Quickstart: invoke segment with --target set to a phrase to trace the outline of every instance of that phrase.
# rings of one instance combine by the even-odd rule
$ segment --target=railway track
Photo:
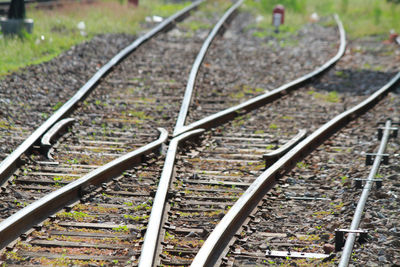
[[[174,38],[179,32],[173,31],[149,42],[149,47],[158,53],[151,57],[145,52],[148,47],[141,46],[128,60],[115,67],[116,71],[109,74],[88,97],[85,101],[78,104],[83,116],[74,111],[72,115],[79,118],[73,127],[74,131],[64,135],[46,154],[51,159],[44,159],[42,155],[31,155],[26,165],[17,171],[13,185],[5,186],[3,196],[13,194],[18,201],[14,206],[6,207],[9,215],[38,198],[58,186],[67,184],[71,188],[80,181],[70,182],[85,174],[84,178],[95,177],[95,182],[84,182],[73,190],[72,200],[61,200],[56,209],[69,205],[66,209],[54,215],[23,236],[2,255],[10,264],[94,264],[123,265],[130,264],[148,266],[155,264],[174,265],[190,265],[204,242],[222,218],[228,218],[229,212],[238,200],[263,171],[266,166],[261,157],[267,151],[290,140],[296,132],[292,124],[281,127],[273,123],[260,128],[271,115],[271,110],[280,110],[284,107],[288,110],[283,119],[293,121],[295,125],[311,127],[308,131],[313,131],[336,114],[359,102],[359,98],[328,105],[317,102],[324,97],[303,89],[309,79],[329,67],[328,63],[321,69],[303,78],[253,99],[251,97],[260,93],[256,90],[246,90],[246,96],[249,100],[235,107],[200,120],[196,120],[239,102],[236,96],[243,84],[228,92],[221,92],[220,99],[204,100],[217,92],[200,90],[205,84],[199,83],[198,94],[193,101],[186,101],[196,108],[196,113],[189,112],[189,125],[178,124],[172,129],[179,109],[183,86],[189,73],[187,61],[192,61],[201,44],[199,40],[184,48],[185,55],[177,54],[183,47]],[[138,166],[110,174],[115,179],[104,183],[98,168],[109,161],[125,168],[139,162]],[[166,76],[159,75],[155,82],[154,73],[163,73],[164,66],[154,60],[171,53],[176,53],[176,62],[170,62],[175,73],[181,75],[172,82],[170,71],[164,72]],[[165,158],[157,152],[165,140],[165,131],[155,127],[163,127],[174,135]],[[203,133],[202,126],[208,129],[234,117],[238,118],[223,126],[213,128],[195,142],[188,140]],[[300,83],[302,89],[260,109],[250,111],[299,87]],[[148,152],[129,152],[158,138],[160,130],[161,136],[154,146],[148,146]],[[24,183],[29,175],[38,175],[44,182],[34,185]],[[344,37],[342,32],[342,44],[337,55],[331,59],[329,65],[335,63],[344,51]],[[134,67],[138,70],[134,75],[129,74],[123,82],[118,71],[125,73]],[[242,263],[240,258],[234,260],[235,250],[224,259],[225,263],[235,261]],[[178,150],[177,159],[174,154],[183,141],[192,145]],[[156,206],[159,200],[163,202],[166,197],[168,201],[165,208]],[[211,84],[210,73],[203,71],[203,77]],[[298,114],[297,110],[306,110],[304,103],[314,103],[308,106],[309,111]],[[128,152],[131,157],[123,160],[118,156]],[[310,114],[317,114],[311,123],[306,117]],[[248,234],[253,232],[250,217]],[[138,68],[132,62],[140,62],[143,68]],[[40,194],[33,195],[31,190],[40,190]],[[114,93],[115,88],[122,88],[119,94]],[[143,71],[145,65],[152,65],[150,69]],[[42,169],[38,170],[31,162],[39,165]],[[20,191],[24,186],[29,194]],[[250,239],[240,238],[239,243]],[[154,48],[160,46],[164,48],[158,51]],[[36,202],[22,210],[35,206]],[[336,111],[328,114],[327,109]],[[256,84],[266,80],[258,79]],[[42,179],[45,174],[50,178]],[[23,198],[30,200],[22,203]],[[122,145],[130,149],[121,149]]]
[[[389,115],[388,109],[396,107],[396,103],[391,104],[384,101],[385,108],[377,108],[353,122],[323,143],[315,152],[298,162],[293,170],[277,180],[277,185],[265,195],[257,205],[256,209],[246,220],[244,227],[237,231],[225,253],[222,262],[222,266],[239,266],[256,264],[267,265],[288,265],[292,264],[305,265],[337,265],[341,256],[341,252],[333,250],[336,236],[335,229],[349,229],[351,219],[362,190],[356,189],[355,184],[356,179],[367,179],[370,167],[365,165],[365,152],[375,152],[377,131],[376,121],[386,120],[384,114]],[[369,230],[370,236],[367,242],[361,245],[356,243],[356,253],[352,257],[352,264],[369,265],[380,262],[378,252],[370,252],[374,257],[366,258],[367,251],[372,247],[369,243],[379,242],[381,247],[385,247],[379,239],[379,234],[371,234],[377,228],[371,221],[378,216],[370,208],[381,202],[387,205],[396,201],[397,192],[396,187],[391,179],[384,179],[386,186],[377,190],[374,185],[371,193],[374,203],[369,202],[365,209],[367,221],[360,229]],[[397,162],[396,158],[392,158],[390,165],[382,166],[377,177],[394,177]],[[398,152],[398,140],[393,140],[389,154],[395,156]],[[391,251],[387,253],[387,260],[395,262],[396,257]],[[394,215],[389,213],[382,216],[393,219]],[[390,234],[386,232],[389,240],[393,240]]]

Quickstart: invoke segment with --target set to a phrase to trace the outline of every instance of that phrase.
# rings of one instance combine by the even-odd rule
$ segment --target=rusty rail
[[[75,95],[62,106],[49,118],[39,127],[20,145],[0,163],[0,185],[4,184],[14,172],[18,166],[19,159],[24,153],[28,152],[31,148],[53,125],[66,116],[74,109],[76,104],[84,98],[97,84],[100,80],[102,78],[111,71],[114,66],[115,66],[131,53],[137,49],[141,45],[160,32],[166,29],[170,26],[174,24],[174,22],[182,19],[191,11],[199,6],[204,0],[198,0],[189,6],[178,12],[162,22],[144,35],[122,50],[107,63],[96,72],[75,94]]]
[[[265,194],[283,174],[290,170],[297,162],[303,158],[330,136],[356,117],[365,112],[379,101],[400,79],[400,71],[384,86],[364,101],[352,108],[340,114],[320,127],[304,140],[293,148],[288,153],[260,175],[232,207],[216,227],[205,242],[196,256],[191,266],[213,266],[217,264],[226,246],[232,237],[240,227],[247,216],[255,207]]]
[[[142,156],[150,153],[160,148],[163,143],[165,143],[168,137],[168,132],[162,128],[158,128],[160,135],[158,139],[140,148],[128,153],[123,156],[112,161],[98,168],[79,179],[57,190],[34,202],[6,219],[0,222],[0,250],[6,246],[20,235],[29,229],[34,225],[39,223],[52,214],[58,211],[64,207],[80,199],[83,194],[90,185],[99,186],[104,182],[123,173],[124,170],[141,161]]]

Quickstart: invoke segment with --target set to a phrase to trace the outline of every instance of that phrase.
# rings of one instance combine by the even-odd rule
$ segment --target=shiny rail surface
[[[44,134],[41,140],[41,146],[47,148],[51,147],[51,143],[55,140],[57,135],[66,130],[75,120],[74,118],[68,118],[61,120],[54,125],[49,131],[47,131],[45,135]]]
[[[292,148],[306,137],[307,131],[306,129],[300,129],[297,135],[295,136],[290,140],[279,148],[269,153],[263,155],[263,158],[266,162],[270,163],[274,162],[280,158],[278,157],[280,157]]]
[[[18,166],[18,162],[21,156],[29,150],[54,124],[65,117],[74,109],[76,104],[85,98],[86,95],[97,85],[101,78],[111,71],[113,67],[122,61],[126,57],[144,43],[162,31],[174,24],[174,22],[184,18],[187,14],[199,6],[204,0],[199,0],[188,6],[165,20],[144,35],[122,50],[107,63],[102,67],[77,91],[75,95],[62,106],[39,127],[20,145],[5,159],[0,164],[0,185],[4,184],[14,172]]]
[[[153,207],[151,212],[140,259],[139,266],[153,266],[156,261],[159,242],[159,236],[163,222],[163,216],[165,212],[165,208],[167,195],[173,173],[176,157],[177,150],[180,143],[190,137],[201,135],[204,131],[204,129],[193,129],[195,130],[185,132],[171,140],[164,165],[160,180],[153,203]],[[182,128],[186,120],[191,99],[192,99],[193,91],[198,71],[206,55],[208,49],[220,30],[229,18],[244,1],[240,0],[229,8],[222,17],[216,24],[204,42],[192,66],[184,96],[175,127],[173,132],[178,132],[180,128]]]
[[[146,234],[142,254],[140,260],[140,266],[152,266],[155,260],[160,228],[164,214],[164,208],[166,196],[170,181],[174,168],[175,155],[180,142],[194,136],[200,135],[204,130],[200,129],[202,125],[208,128],[212,125],[217,125],[229,119],[233,118],[240,112],[247,112],[273,100],[277,98],[286,92],[308,81],[312,78],[320,74],[336,63],[343,54],[345,49],[345,34],[340,21],[335,17],[339,26],[340,36],[340,46],[337,54],[325,64],[316,70],[269,93],[264,94],[227,110],[223,111],[187,126],[183,126],[185,119],[183,119],[182,125],[177,125],[174,132],[174,138],[170,143],[169,149],[154,202],[149,223]],[[101,78],[98,74],[105,75],[115,65],[141,44],[136,41],[134,43],[120,52],[112,61],[113,65],[106,70],[105,68],[111,61],[107,64],[85,85],[87,90],[84,92],[79,89],[80,98],[74,102],[67,102],[60,110],[64,110],[65,114],[69,113],[73,106],[91,90]],[[65,195],[74,194],[79,198],[80,190],[89,183],[86,179],[90,176],[94,184],[98,185],[101,182],[98,177],[102,171],[107,171],[104,168],[112,163],[119,164],[117,168],[120,173],[120,167],[126,163],[121,157],[108,164],[90,173],[72,184],[82,181],[83,184],[75,186],[76,193],[69,193],[67,186],[45,197],[44,199],[49,198],[57,192],[64,192]],[[149,148],[150,144],[138,150],[136,154],[146,148],[149,152],[160,146],[166,139],[166,133],[163,133],[158,140],[152,143],[155,147]],[[157,25],[158,31],[152,30],[142,42],[150,38],[150,34],[154,35],[180,17],[185,15],[181,10],[180,16],[174,15],[175,19],[169,19],[171,23],[166,23],[163,27]],[[44,123],[49,124],[49,128],[66,115],[62,114],[56,116],[57,112]],[[37,216],[36,211],[32,209],[34,205],[30,205],[25,209],[21,210],[32,212],[32,216]],[[46,128],[41,134],[37,133],[40,128],[35,132],[38,139],[33,140],[31,146],[48,130]],[[198,6],[202,1],[198,1],[184,10],[188,12],[193,8]],[[12,225],[7,228],[10,231],[17,229],[26,229],[21,225],[16,228]],[[64,206],[71,202],[65,198],[66,203],[60,201],[59,206]],[[3,221],[0,225],[0,230],[6,228]],[[10,169],[5,169],[0,175],[1,179],[4,172],[10,171]],[[7,220],[15,221],[14,215]],[[228,12],[233,13],[233,6]],[[0,232],[0,240],[4,239]],[[53,122],[48,122],[54,117]],[[17,157],[18,159],[26,150]],[[14,237],[20,235],[14,233]],[[238,6],[241,1],[235,4]],[[54,210],[59,209],[58,205]],[[137,159],[138,155],[133,155]],[[215,35],[218,31],[219,30],[215,30]],[[202,58],[198,64],[201,64]],[[39,204],[35,204],[39,208]],[[3,165],[0,165],[0,170]],[[17,230],[20,232],[24,230]]]
[[[398,72],[388,83],[362,102],[354,107],[338,115],[334,118],[326,123],[297,145],[262,174],[255,181],[238,200],[227,213],[207,239],[196,256],[191,266],[214,266],[219,260],[222,253],[232,237],[240,227],[245,219],[254,208],[264,195],[276,182],[282,175],[288,171],[301,159],[322,143],[322,142],[349,122],[368,110],[373,106],[399,82],[400,76]]]
[[[139,264],[139,266],[153,266],[155,262],[157,254],[159,239],[159,235],[162,225],[163,216],[164,217],[167,193],[171,182],[171,178],[173,174],[177,150],[180,143],[188,139],[201,135],[205,131],[202,129],[197,129],[183,134],[171,140],[169,145],[167,154],[161,176],[154,200],[146,233],[144,238],[144,242]]]
[[[367,179],[363,188],[362,193],[357,205],[349,231],[354,231],[358,230],[360,224],[364,209],[366,203],[374,182],[375,177],[379,170],[379,168],[383,158],[383,154],[385,153],[387,145],[390,135],[391,125],[391,121],[389,120],[385,122],[385,127],[380,145],[372,167]],[[338,266],[345,267],[349,265],[350,259],[352,254],[353,248],[357,234],[353,232],[349,232],[347,236],[345,244],[341,258]]]
[[[171,142],[158,188],[156,198],[153,204],[153,208],[148,225],[140,259],[139,266],[154,266],[157,255],[160,229],[162,225],[166,196],[173,170],[177,147],[180,141],[175,139],[188,133],[201,134],[204,130],[198,126],[203,120],[194,123],[188,126],[184,126],[189,106],[198,69],[203,60],[212,40],[218,32],[225,21],[240,5],[243,1],[239,1],[229,9],[215,26],[202,47],[196,59],[191,71],[183,102],[180,111],[174,131],[174,138]],[[335,19],[338,24],[340,35],[340,46],[336,55],[321,67],[314,71],[296,80],[273,91],[272,97],[279,97],[283,91],[289,88],[293,88],[313,78],[327,69],[339,60],[344,53],[346,43],[345,40],[345,33],[342,24],[336,15]],[[230,114],[236,114],[239,109],[246,109],[250,110],[265,103],[260,104],[266,97],[269,101],[271,94],[268,93],[252,99],[244,103],[206,118],[207,125],[216,125],[221,124],[226,121],[220,119],[220,113],[223,117],[227,112]],[[201,131],[192,132],[197,129]],[[247,107],[252,105],[251,109]]]
[[[141,162],[141,157],[160,148],[166,141],[169,133],[163,128],[159,128],[160,133],[160,137],[156,140],[146,145],[110,162],[102,167],[98,168],[79,179],[49,194],[19,211],[0,223],[0,249],[4,248],[10,242],[37,223],[38,223],[57,211],[81,198],[86,190],[90,185],[99,186],[104,182],[123,173],[126,168]]]
[[[184,125],[187,117],[189,107],[192,97],[196,79],[199,69],[206,55],[207,51],[215,37],[216,37],[218,33],[224,25],[224,24],[234,13],[237,9],[243,2],[243,0],[240,0],[230,8],[228,10],[223,16],[217,23],[203,44],[200,51],[197,56],[191,70],[187,84],[185,93],[174,131],[174,136],[177,136],[181,129]]]
[[[337,15],[334,15],[340,34],[340,45],[338,51],[334,57],[333,57],[323,65],[311,72],[295,80],[283,85],[278,88],[246,101],[240,104],[194,122],[189,125],[180,127],[174,131],[174,136],[177,136],[185,132],[198,128],[209,129],[220,124],[257,108],[268,103],[269,103],[292,90],[293,90],[324,72],[335,64],[344,54],[346,46],[346,35],[342,23]]]

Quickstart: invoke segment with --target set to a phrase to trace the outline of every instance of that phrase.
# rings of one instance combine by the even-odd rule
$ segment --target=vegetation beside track
[[[25,34],[22,38],[18,37],[12,38],[1,36],[0,41],[0,76],[22,67],[47,61],[53,58],[74,45],[90,39],[97,34],[112,33],[121,33],[136,34],[140,29],[140,23],[145,21],[146,16],[156,15],[164,17],[168,16],[190,3],[166,3],[161,0],[152,0],[140,1],[140,6],[135,8],[124,0],[116,1],[109,0],[105,1],[98,1],[91,4],[75,3],[71,4],[51,10],[45,10],[27,9],[27,17],[34,19],[34,29],[32,34]]]
[[[326,0],[322,1],[318,0],[246,0],[246,9],[252,10],[256,10],[262,14],[258,19],[257,27],[261,30],[254,34],[263,37],[271,34],[274,29],[271,24],[273,7],[277,4],[283,4],[285,7],[285,24],[281,26],[281,35],[293,32],[300,28],[303,24],[309,22],[311,14],[315,12],[320,17],[322,17],[337,13],[340,17],[350,38],[356,38],[373,35],[379,35],[383,39],[387,38],[391,29],[400,32],[400,26],[398,22],[400,19],[400,4],[397,0],[393,1],[373,0]]]
[[[190,2],[166,4],[164,0],[152,0],[140,1],[140,6],[136,8],[128,5],[127,0],[101,0],[91,4],[76,3],[51,10],[44,10],[28,9],[27,16],[34,19],[34,32],[30,35],[26,34],[23,38],[5,38],[0,35],[0,76],[28,65],[35,64],[50,60],[74,45],[90,39],[97,34],[106,33],[121,33],[136,34],[140,28],[140,23],[144,21],[146,16],[155,15],[166,17],[180,9]],[[397,22],[400,18],[400,4],[395,1],[367,0],[327,0],[323,1],[313,0],[246,0],[244,9],[254,12],[257,16],[254,35],[261,37],[271,35],[274,29],[271,24],[271,15],[273,7],[278,3],[282,3],[286,7],[285,24],[281,26],[281,33],[276,37],[281,38],[296,31],[305,23],[310,22],[310,15],[315,12],[321,17],[338,13],[343,21],[350,38],[356,38],[369,35],[379,35],[382,40],[387,38],[391,28],[400,33],[400,27]],[[217,5],[228,4],[223,0],[213,0]],[[188,25],[192,27],[203,27],[203,25]],[[79,29],[78,24],[82,27],[84,24],[84,29]]]

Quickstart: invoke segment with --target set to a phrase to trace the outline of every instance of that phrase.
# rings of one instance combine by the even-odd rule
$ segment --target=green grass
[[[398,0],[397,3],[380,0],[280,0],[258,0],[260,1],[247,0],[244,9],[249,10],[255,14],[261,14],[263,19],[254,26],[260,27],[260,31],[255,33],[256,36],[263,37],[272,33],[273,29],[271,25],[272,18],[271,15],[274,6],[279,3],[285,5],[285,24],[281,26],[279,37],[283,37],[287,34],[295,31],[309,21],[310,14],[315,12],[321,17],[337,13],[340,17],[344,25],[347,32],[351,38],[355,38],[372,35],[382,35],[382,38],[387,38],[390,30],[393,29],[397,32],[400,32],[400,25],[398,22],[400,19],[400,5]],[[262,33],[267,29],[267,33]],[[333,24],[332,20],[329,24]]]
[[[337,92],[336,91],[332,91],[327,94],[318,93],[314,93],[313,96],[317,99],[321,99],[327,102],[336,103],[340,102],[340,99]]]
[[[32,9],[27,9],[27,17],[34,19],[34,31],[32,35],[27,35],[23,38],[0,38],[0,76],[28,65],[35,64],[50,60],[74,45],[90,39],[94,36],[101,33],[124,33],[135,34],[140,28],[140,24],[147,15],[157,15],[166,17],[189,4],[189,2],[177,4],[166,3],[162,0],[152,0],[140,1],[140,7],[136,9],[127,5],[126,0],[100,0],[92,5],[73,3],[57,9],[43,11]],[[382,39],[387,38],[390,29],[400,32],[400,5],[395,3],[381,0],[259,0],[247,0],[241,10],[247,10],[262,18],[257,24],[249,26],[258,28],[254,35],[262,38],[273,33],[273,28],[271,24],[271,14],[273,8],[278,2],[286,6],[285,22],[276,38],[281,39],[297,31],[303,24],[308,22],[311,13],[316,12],[322,17],[335,13],[339,14],[350,37],[355,38],[370,35],[381,35]],[[230,4],[225,0],[209,0],[207,5],[202,6],[205,16],[211,16],[216,6],[227,8]],[[85,24],[85,34],[81,33],[77,26],[82,20]],[[207,25],[196,25],[188,24],[190,28],[203,28]],[[333,25],[332,19],[327,24]]]
[[[128,6],[125,1],[118,1],[106,0],[90,4],[69,3],[68,5],[52,10],[43,10],[27,9],[27,17],[34,19],[34,29],[32,34],[25,34],[23,38],[17,37],[2,37],[0,40],[0,76],[25,66],[39,63],[50,60],[69,48],[74,45],[90,39],[97,34],[106,33],[124,33],[135,34],[140,28],[140,23],[143,22],[145,17],[149,15],[169,16],[189,3],[173,4],[164,4],[162,0],[151,0],[141,1],[139,9]],[[85,27],[84,33],[78,29],[78,22],[85,22]]]
[[[202,29],[207,29],[211,27],[212,26],[208,24],[200,21],[188,21],[190,22],[185,22],[183,23],[183,27],[185,27],[190,30],[195,31]]]

